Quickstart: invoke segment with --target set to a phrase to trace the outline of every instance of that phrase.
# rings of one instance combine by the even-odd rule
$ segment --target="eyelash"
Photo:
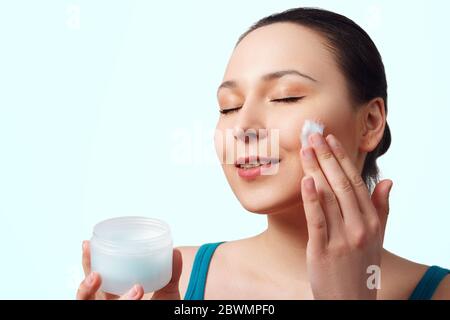
[[[242,107],[238,107],[236,108],[221,110],[220,108],[219,112],[222,114],[227,114],[233,112],[234,112],[240,109]]]
[[[298,101],[304,97],[286,97],[288,98],[277,99],[271,100],[272,102],[289,103],[294,103]]]
[[[284,103],[294,103],[299,101],[299,100],[303,98],[304,97],[286,97],[288,98],[276,99],[270,100],[271,102]],[[223,114],[228,114],[228,113],[237,111],[242,107],[239,107],[230,109],[223,110],[219,110],[220,113]]]

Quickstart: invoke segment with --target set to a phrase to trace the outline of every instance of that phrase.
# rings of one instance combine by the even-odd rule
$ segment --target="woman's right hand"
[[[85,276],[85,279],[80,283],[76,297],[77,300],[140,300],[147,297],[147,293],[144,297],[144,291],[142,286],[138,284],[134,285],[128,292],[121,296],[108,293],[99,290],[101,283],[101,278],[99,274],[95,272],[91,272],[90,245],[89,241],[83,241],[82,250],[82,264]],[[152,300],[180,300],[179,281],[182,269],[182,257],[181,252],[177,249],[173,249],[173,255],[172,278],[166,286],[150,294]]]

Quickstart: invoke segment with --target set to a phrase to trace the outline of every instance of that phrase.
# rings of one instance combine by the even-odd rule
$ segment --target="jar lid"
[[[137,216],[125,216],[105,220],[98,223],[94,226],[92,244],[110,253],[131,254],[140,254],[166,247],[172,244],[171,234],[169,225],[165,222],[159,219]]]

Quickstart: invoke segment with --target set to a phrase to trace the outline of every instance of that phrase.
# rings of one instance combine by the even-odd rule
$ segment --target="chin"
[[[276,203],[267,199],[262,200],[264,201],[259,200],[249,199],[245,198],[247,199],[239,199],[239,200],[241,204],[247,211],[258,214],[271,214],[277,207]]]
[[[277,190],[233,190],[237,198],[241,204],[247,211],[258,214],[275,214],[280,213],[296,204],[301,205],[301,195],[297,192],[293,192],[293,194],[288,194],[286,188],[275,189]]]
[[[296,205],[302,205],[301,200],[301,191],[300,184],[295,177],[299,175],[295,173],[299,168],[290,168],[291,175],[285,172],[280,170],[277,175],[261,176],[253,180],[246,180],[239,177],[233,165],[223,166],[225,175],[232,190],[238,200],[245,209],[250,212],[260,214],[276,214],[284,211]]]

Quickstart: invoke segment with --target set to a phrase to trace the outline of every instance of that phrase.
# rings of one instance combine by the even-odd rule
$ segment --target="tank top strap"
[[[439,284],[450,272],[450,270],[434,265],[429,267],[418,283],[414,290],[408,300],[430,300],[432,297]]]
[[[220,242],[203,244],[198,250],[195,257],[192,269],[190,276],[188,287],[185,294],[184,300],[204,300],[204,294],[206,282],[207,275],[211,259],[217,247],[226,241]]]

